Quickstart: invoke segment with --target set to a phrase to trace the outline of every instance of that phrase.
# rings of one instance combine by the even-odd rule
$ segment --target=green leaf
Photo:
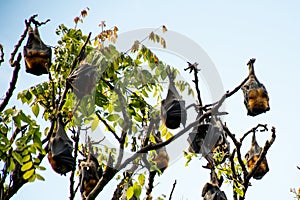
[[[12,153],[13,158],[21,165],[23,164],[22,160],[22,156],[18,153],[14,151]]]
[[[244,195],[244,193],[242,189],[235,187],[234,190],[240,197],[243,197]]]
[[[33,165],[34,164],[30,161],[31,162],[28,162],[23,165],[22,164],[21,171],[25,172],[23,171],[28,171]]]
[[[39,105],[38,104],[34,104],[32,107],[32,111],[35,116],[37,117],[39,113]]]
[[[33,176],[32,176],[27,180],[30,182],[34,182],[36,178],[36,175],[34,173]]]
[[[38,169],[44,171],[46,170],[46,168],[42,166],[38,166]]]
[[[108,116],[107,119],[109,121],[116,121],[121,117],[117,114],[112,114]]]
[[[142,92],[143,96],[148,97],[150,96],[148,94],[143,88]]]
[[[141,186],[142,184],[142,187],[145,183],[145,178],[144,174],[139,174],[138,179],[138,180]]]
[[[36,174],[36,177],[38,180],[45,181],[44,177],[39,174]]]
[[[14,117],[13,118],[13,119],[15,123],[15,124],[19,130],[20,128],[21,130],[21,123],[20,116],[18,115]]]
[[[27,155],[23,157],[22,160],[23,163],[29,161],[31,157],[30,155]]]
[[[23,174],[23,178],[26,180],[27,180],[32,176],[34,175],[35,171],[36,170],[32,169],[28,171],[27,171]]]
[[[129,199],[132,198],[134,194],[134,190],[132,186],[128,188],[126,192],[126,196],[127,200],[131,200]]]
[[[9,160],[8,167],[8,171],[13,171],[15,168],[15,164],[13,158],[10,158]]]
[[[133,186],[134,192],[135,197],[139,198],[139,195],[140,197],[142,190],[142,188],[136,181]]]
[[[134,119],[138,122],[142,122],[143,120],[142,116],[140,116],[137,112],[136,115],[135,114]]]
[[[92,132],[95,131],[98,126],[99,122],[99,118],[98,117],[94,117],[94,119],[91,125],[91,128]]]

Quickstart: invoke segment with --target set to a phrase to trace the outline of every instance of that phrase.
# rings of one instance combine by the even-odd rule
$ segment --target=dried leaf
[[[167,30],[168,31],[165,25],[163,25],[162,27],[162,31],[164,34]]]
[[[166,43],[165,39],[161,38],[160,37],[160,42],[164,49],[165,47],[166,49]]]
[[[154,31],[153,33],[152,31],[149,35],[149,40],[150,40],[154,41],[155,37]]]
[[[87,11],[86,10],[82,10],[81,13],[81,14],[83,18],[87,16]]]
[[[80,19],[79,17],[75,17],[74,20],[75,24],[77,24]]]
[[[139,44],[141,43],[137,40],[136,40],[131,48],[131,52],[133,53],[137,51],[139,48]]]

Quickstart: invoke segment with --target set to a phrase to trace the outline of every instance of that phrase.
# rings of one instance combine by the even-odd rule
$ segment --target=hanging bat
[[[190,145],[188,149],[189,152],[196,153],[196,154],[200,153],[201,148],[203,144],[205,137],[209,128],[209,124],[200,124],[189,134],[188,141]]]
[[[252,142],[251,148],[250,149],[245,156],[245,157],[247,161],[247,166],[250,171],[252,170],[258,159],[261,153],[262,149],[258,144],[256,140],[255,133],[253,133]],[[269,170],[269,169],[266,157],[265,157],[261,163],[258,169],[254,172],[253,177],[253,178],[258,180],[262,178]]]
[[[247,65],[249,66],[249,77],[248,81],[244,86],[243,84],[242,88],[244,95],[244,103],[247,109],[247,114],[251,116],[255,116],[270,110],[269,103],[269,98],[268,93],[264,85],[260,83],[255,75],[254,71],[254,67],[253,65],[255,61],[254,57],[252,60],[251,58]]]
[[[73,149],[72,144],[72,142],[68,137],[64,129],[64,126],[62,121],[60,117],[57,121],[57,131],[53,133],[50,139],[49,146],[48,159],[54,171],[62,175],[64,175],[70,171],[75,169],[75,159],[72,154]]]
[[[214,157],[211,155],[221,151],[224,152],[224,156],[222,160],[218,160],[218,162],[223,163],[228,156],[230,152],[230,144],[227,139],[225,133],[223,129],[223,126],[220,120],[214,116],[213,116],[209,124],[200,124],[197,129],[193,130],[193,131],[189,136],[188,141],[190,144],[188,151],[195,153],[200,153],[207,158],[209,162],[215,162],[216,160],[212,158]]]
[[[179,94],[175,86],[173,75],[169,75],[169,77],[170,81],[166,99],[162,100],[161,111],[161,117],[162,121],[166,126],[167,128],[171,129],[175,129],[179,127],[181,122],[185,127],[187,117],[187,113],[185,107],[185,101],[181,99],[180,98]]]
[[[80,191],[82,195],[83,199],[85,199],[94,188],[102,176],[103,175],[103,171],[102,168],[98,162],[97,158],[90,153],[89,154],[88,159],[82,160],[79,165],[79,169],[80,173],[79,175],[80,185]]]
[[[51,47],[45,45],[41,39],[38,30],[37,25],[33,31],[32,26],[28,26],[28,38],[26,46],[24,46],[23,52],[25,63],[26,68],[26,72],[35,75],[39,76],[43,74],[48,74],[49,68],[51,65],[51,58],[52,54]]]
[[[68,82],[71,86],[76,96],[80,99],[84,97],[86,95],[91,94],[92,90],[95,88],[96,84],[96,66],[91,65],[83,63],[81,63],[77,69],[71,73],[67,80]]]
[[[221,186],[223,181],[223,177],[221,175],[221,179],[218,179],[217,176],[213,170],[211,172],[211,178],[210,182],[205,184],[202,190],[202,196],[204,200],[227,200],[226,194],[222,191],[220,189]]]
[[[154,158],[154,160],[158,169],[163,173],[164,171],[168,166],[169,160],[169,156],[166,150],[166,147],[162,147],[156,150],[156,154]],[[154,134],[153,136],[157,144],[161,143],[162,141],[161,136],[159,131],[156,135]]]
[[[154,159],[155,162],[158,168],[163,174],[164,170],[168,167],[169,160],[169,156],[167,152],[165,147],[163,147],[157,150],[156,151],[157,154],[156,155]]]

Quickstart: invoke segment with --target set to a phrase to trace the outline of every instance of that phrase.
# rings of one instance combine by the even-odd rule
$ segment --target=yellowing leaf
[[[164,49],[165,47],[166,49],[166,43],[165,39],[161,38],[160,37],[160,42]]]
[[[37,117],[39,113],[39,105],[38,104],[34,104],[32,107],[32,111],[35,116]]]
[[[145,183],[145,178],[144,174],[139,174],[138,179],[138,180],[141,186],[142,184],[142,187]]]
[[[126,192],[126,196],[127,200],[128,200],[133,197],[134,191],[133,187],[132,186],[128,188]]]
[[[91,125],[91,128],[92,132],[95,131],[98,126],[99,122],[99,118],[98,117],[94,117],[94,119]]]
[[[23,178],[26,180],[27,180],[32,176],[33,176],[35,171],[36,170],[32,169],[28,171],[27,171],[23,174]]]
[[[21,167],[21,171],[24,171],[22,172],[29,170],[33,165],[33,164],[31,161],[26,163]]]

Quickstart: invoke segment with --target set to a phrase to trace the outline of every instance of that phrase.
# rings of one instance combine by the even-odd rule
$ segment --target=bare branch
[[[7,92],[6,91],[6,95],[0,106],[0,112],[2,112],[4,110],[13,94],[14,89],[15,91],[17,81],[18,79],[18,74],[20,70],[21,53],[20,52],[16,61],[14,61],[15,69],[13,70],[13,74],[11,82],[10,81],[10,86]]]
[[[75,198],[76,192],[77,190],[75,189],[74,191],[74,185],[75,181],[74,180],[75,174],[75,170],[74,168],[71,172],[70,179],[70,200],[73,200]],[[76,133],[74,133],[74,139],[75,143],[74,150],[74,154],[75,162],[76,162],[78,154],[79,138],[80,133],[81,129],[81,127],[78,127],[78,129]]]
[[[236,140],[234,133],[233,135],[226,126],[223,126],[224,131],[225,131],[232,140],[233,141],[236,148],[234,149],[236,149],[238,161],[241,166],[242,170],[244,174],[244,175],[248,174],[247,169],[246,171],[246,167],[242,159],[241,150],[241,145],[243,144]]]
[[[264,131],[268,131],[267,124],[259,124],[255,127],[254,127],[250,130],[245,133],[240,139],[240,142],[241,144],[248,134],[249,135],[251,133],[252,133],[256,132],[258,128],[262,127],[263,129],[262,128],[261,132]]]
[[[3,47],[0,43],[0,67],[1,65],[4,61],[4,54]]]
[[[190,62],[186,62],[188,63],[188,68],[184,69],[185,71],[189,69],[191,74],[192,70],[194,73],[194,77],[195,79],[193,81],[195,84],[197,94],[197,98],[199,102],[199,106],[202,107],[203,105],[201,97],[201,91],[200,93],[199,83],[198,74],[199,70],[197,69],[198,63],[196,62],[193,64],[190,63]]]

